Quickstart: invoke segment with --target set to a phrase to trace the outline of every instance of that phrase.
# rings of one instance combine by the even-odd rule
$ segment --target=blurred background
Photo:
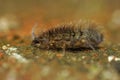
[[[3,34],[11,36],[11,35],[16,34],[22,37],[28,35],[30,36],[31,34],[30,35],[33,26],[36,22],[38,23],[40,27],[44,25],[49,27],[49,25],[53,25],[61,23],[66,22],[82,19],[87,19],[97,21],[95,22],[99,23],[104,26],[104,28],[108,31],[107,34],[109,37],[113,37],[110,40],[110,42],[113,42],[118,43],[120,40],[119,36],[120,22],[120,4],[119,6],[120,1],[118,0],[78,0],[0,0],[0,35],[4,36],[3,35]],[[115,40],[112,40],[113,39]]]
[[[0,80],[55,80],[107,80],[120,80],[120,25],[120,0],[0,0]],[[34,49],[30,46],[32,38],[31,33],[33,27],[37,22],[39,30],[35,29],[37,30],[35,32],[44,30],[49,28],[57,24],[67,22],[81,20],[79,19],[88,20],[92,20],[99,24],[103,25],[103,31],[104,31],[103,35],[105,36],[105,40],[101,48],[95,51],[93,50],[77,51],[75,52],[71,50],[72,51],[67,51],[66,50],[65,55],[60,53],[65,53],[62,51],[46,50]],[[116,71],[112,70],[114,66]],[[119,74],[116,73],[119,72]]]

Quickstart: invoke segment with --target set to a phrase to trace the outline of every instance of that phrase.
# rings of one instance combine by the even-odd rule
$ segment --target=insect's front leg
[[[67,46],[66,41],[63,41],[62,43],[62,47],[63,55],[65,55]]]

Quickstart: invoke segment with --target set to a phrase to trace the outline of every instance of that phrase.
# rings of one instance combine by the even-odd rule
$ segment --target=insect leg
[[[90,44],[88,44],[91,49],[95,51],[96,51],[94,47]]]
[[[66,43],[64,43],[62,47],[63,53],[63,55],[65,55],[66,49]]]
[[[94,46],[93,46],[88,42],[90,41],[88,37],[87,39],[88,41],[87,42],[88,46],[93,50],[96,51]]]

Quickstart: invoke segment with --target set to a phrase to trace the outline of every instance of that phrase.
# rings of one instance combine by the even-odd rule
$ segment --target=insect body
[[[98,25],[92,22],[76,22],[74,23],[69,23],[58,25],[46,31],[41,33],[37,36],[33,35],[34,38],[32,42],[32,45],[41,49],[58,49],[58,48],[63,49],[67,49],[71,48],[69,49],[74,48],[72,49],[79,48],[90,48],[95,49],[95,47],[97,47],[103,40],[103,34],[99,32],[96,28],[98,27]]]

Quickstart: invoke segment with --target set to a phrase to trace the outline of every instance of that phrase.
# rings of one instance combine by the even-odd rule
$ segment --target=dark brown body
[[[47,31],[39,34],[37,38],[36,36],[32,42],[32,45],[39,48],[44,49],[55,49],[60,48],[64,49],[71,48],[80,48],[82,47],[87,48],[91,47],[90,48],[94,49],[94,47],[97,47],[99,43],[101,43],[103,39],[103,35],[96,29],[97,25],[92,23],[84,23],[86,24],[79,23],[78,24],[76,23],[72,24],[74,23],[67,23],[69,24],[65,24],[59,25],[54,28],[50,29]],[[88,24],[87,28],[86,25],[87,24]]]

